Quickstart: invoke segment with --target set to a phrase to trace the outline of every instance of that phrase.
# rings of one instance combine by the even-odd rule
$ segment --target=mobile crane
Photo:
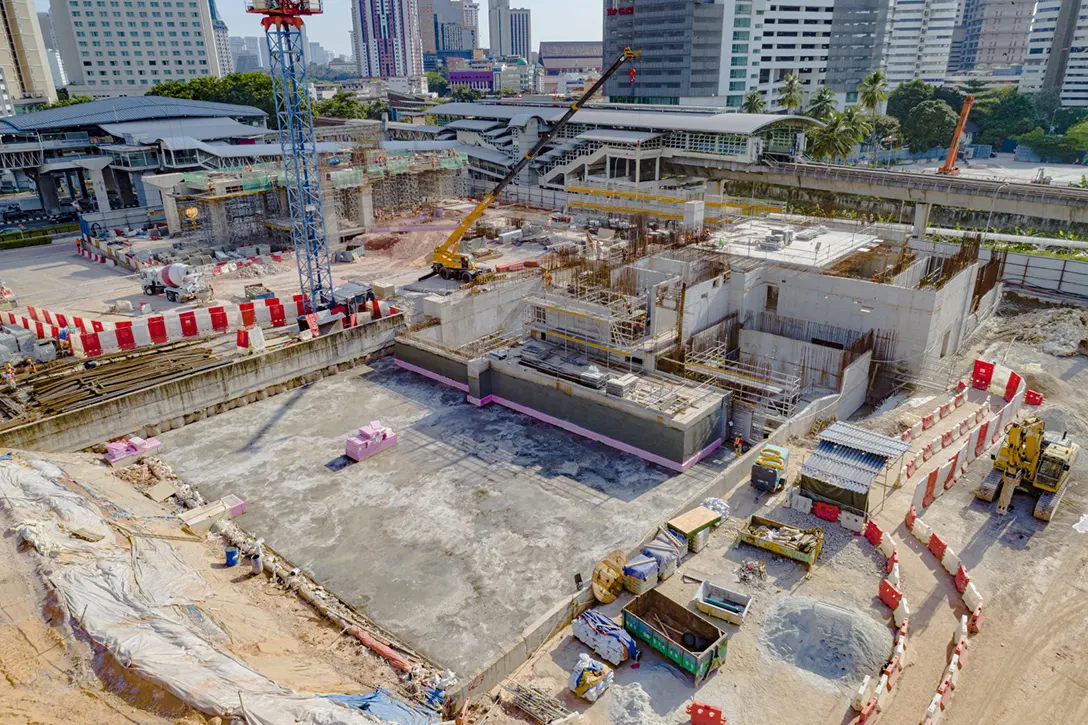
[[[551,142],[581,108],[625,62],[635,61],[642,53],[627,47],[586,93],[573,103],[567,111],[509,171],[460,223],[457,228],[443,244],[435,247],[432,257],[432,270],[425,278],[437,274],[443,279],[455,279],[467,282],[474,281],[483,270],[477,266],[472,255],[457,249],[468,231],[499,196],[540,152],[544,146]]]
[[[967,95],[963,104],[958,122],[953,135],[944,165],[937,170],[938,174],[958,176],[960,172],[956,165],[959,147],[959,143],[963,133],[971,110],[974,102],[974,95]]]

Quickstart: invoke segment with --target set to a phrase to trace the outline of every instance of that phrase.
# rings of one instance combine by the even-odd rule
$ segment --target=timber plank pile
[[[0,430],[23,424],[41,418],[64,413],[127,394],[222,364],[209,347],[197,345],[196,341],[181,341],[153,347],[104,355],[89,361],[54,363],[37,372],[17,377],[17,391],[0,391],[0,414],[7,420],[0,420]]]

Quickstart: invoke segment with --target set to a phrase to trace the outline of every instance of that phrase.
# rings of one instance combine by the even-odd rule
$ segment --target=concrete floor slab
[[[681,476],[500,407],[473,408],[459,393],[397,368],[387,358],[370,369],[360,368],[162,435],[162,456],[181,477],[212,498],[233,492],[247,501],[248,512],[239,523],[410,644],[464,677],[483,665],[564,596],[573,593],[575,572],[587,578],[596,562],[613,549],[635,546],[653,525],[711,481],[734,457],[723,449]],[[338,471],[346,436],[375,418],[398,432],[398,446]]]

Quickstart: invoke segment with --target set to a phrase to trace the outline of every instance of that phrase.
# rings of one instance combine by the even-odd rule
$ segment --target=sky
[[[602,36],[602,3],[594,0],[512,0],[511,7],[529,8],[532,12],[533,50],[537,49],[540,41],[581,40],[600,40]],[[306,24],[308,37],[311,42],[320,42],[325,49],[337,54],[348,55],[351,51],[348,36],[352,26],[351,0],[325,0],[324,15],[312,17]],[[260,35],[262,31],[258,16],[245,13],[245,0],[216,0],[216,6],[221,16],[228,26],[231,35],[242,36]],[[488,47],[487,0],[475,0],[480,4],[481,46]],[[48,11],[49,0],[35,0],[38,11]]]

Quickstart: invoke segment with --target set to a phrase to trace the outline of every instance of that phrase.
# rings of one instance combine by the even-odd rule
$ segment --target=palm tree
[[[839,116],[841,124],[844,143],[848,151],[855,145],[860,143],[871,134],[874,125],[866,116],[858,106],[848,106]]]
[[[809,150],[810,156],[818,161],[837,158],[845,155],[844,148],[842,122],[842,115],[835,112],[825,125],[816,130],[811,139]]]
[[[825,86],[821,88],[817,94],[810,100],[806,113],[809,116],[823,122],[827,122],[835,111],[836,103],[835,93],[829,88]]]
[[[755,89],[751,89],[745,94],[742,105],[743,112],[753,114],[763,113],[766,108],[766,102],[763,93]]]
[[[801,108],[803,104],[803,95],[804,91],[803,86],[796,72],[794,72],[784,77],[778,93],[778,101],[781,106],[785,107],[787,113],[792,113],[796,110]]]
[[[887,79],[882,70],[878,69],[864,77],[858,88],[861,105],[869,112],[874,134],[876,129],[876,119],[887,99]],[[873,165],[876,165],[878,149],[875,137],[871,137],[870,142],[873,149]]]

